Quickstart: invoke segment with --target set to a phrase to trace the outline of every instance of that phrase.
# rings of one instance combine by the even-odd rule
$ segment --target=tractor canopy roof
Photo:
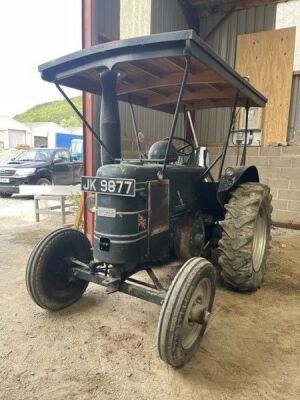
[[[189,110],[206,108],[227,107],[232,107],[236,101],[236,106],[264,107],[267,99],[225,62],[192,30],[181,31],[158,34],[116,41],[98,45],[67,55],[39,66],[39,70],[44,80],[95,94],[101,94],[101,89],[99,73],[106,69],[112,69],[119,73],[117,88],[117,96],[120,100],[145,107],[170,113],[174,112],[185,67],[185,58],[190,57],[190,68],[182,100],[182,104]]]

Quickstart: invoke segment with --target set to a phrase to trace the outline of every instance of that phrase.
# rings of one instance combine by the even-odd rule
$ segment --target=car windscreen
[[[18,156],[17,156],[15,160],[20,161],[50,161],[51,157],[53,153],[53,150],[47,149],[31,149],[23,152]]]

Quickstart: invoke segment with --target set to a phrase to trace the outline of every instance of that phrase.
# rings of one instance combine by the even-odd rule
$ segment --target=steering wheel
[[[183,157],[187,157],[193,154],[195,149],[194,145],[192,143],[185,139],[180,137],[175,136],[174,135],[173,140],[177,140],[182,142],[186,144],[182,146],[177,149],[177,155]],[[163,140],[169,140],[169,137],[167,137]]]

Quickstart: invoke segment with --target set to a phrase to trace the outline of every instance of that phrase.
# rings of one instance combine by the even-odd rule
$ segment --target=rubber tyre
[[[181,268],[175,277],[168,291],[160,313],[157,332],[157,345],[160,358],[173,367],[181,367],[189,361],[196,351],[205,332],[207,326],[207,322],[203,323],[197,337],[193,343],[189,348],[184,348],[181,335],[181,332],[188,307],[194,293],[200,282],[204,279],[210,283],[210,295],[207,310],[211,312],[215,295],[216,287],[216,275],[215,270],[211,263],[204,258],[194,257],[187,261]]]
[[[271,228],[271,215],[272,211],[270,190],[268,186],[257,183],[243,183],[234,190],[228,203],[225,207],[226,211],[225,218],[221,223],[222,229],[222,236],[219,242],[219,248],[221,252],[219,259],[219,264],[221,268],[221,275],[226,285],[236,290],[243,291],[253,291],[261,287],[266,271],[271,238],[270,232]],[[265,231],[262,236],[264,245],[260,251],[259,262],[257,266],[254,258],[255,238],[258,215],[263,214],[263,223]]]
[[[37,185],[51,185],[51,181],[46,178],[41,178],[37,181]]]
[[[14,193],[10,193],[2,192],[0,193],[0,197],[5,198],[10,198],[13,194]]]
[[[28,292],[36,304],[43,308],[54,311],[59,310],[68,306],[77,301],[82,295],[88,286],[88,282],[74,277],[70,282],[69,278],[70,266],[62,259],[65,257],[74,257],[83,262],[88,263],[91,259],[91,247],[90,243],[84,234],[75,229],[69,228],[61,228],[52,232],[41,240],[34,248],[28,260],[26,271],[26,284]]]

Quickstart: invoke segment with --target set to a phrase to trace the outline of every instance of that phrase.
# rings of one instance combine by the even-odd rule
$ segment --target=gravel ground
[[[300,264],[300,232],[280,229],[273,230],[273,242],[268,271],[263,288],[255,293],[243,294],[228,291],[219,282],[213,316],[200,348],[193,360],[182,369],[176,370],[169,367],[158,358],[155,342],[156,329],[160,307],[119,293],[106,295],[101,288],[91,284],[81,300],[69,308],[53,314],[37,307],[28,296],[25,286],[24,276],[27,259],[36,241],[59,225],[59,218],[43,218],[40,224],[34,223],[33,199],[13,198],[0,200],[0,261],[1,269],[0,292],[0,399],[11,400],[90,399],[159,400],[178,399],[241,400],[245,399],[292,400],[300,398],[299,360],[300,356]]]

